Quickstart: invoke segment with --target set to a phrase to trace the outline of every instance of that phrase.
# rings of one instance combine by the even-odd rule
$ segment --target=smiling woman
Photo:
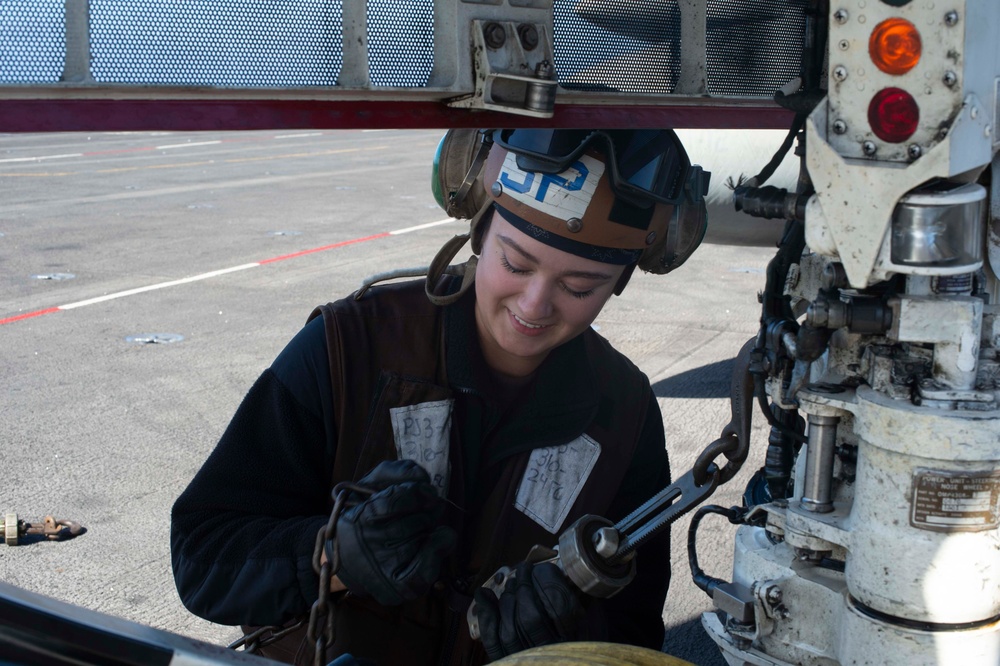
[[[469,174],[474,182],[484,164],[484,185],[474,187],[473,252],[459,279],[433,270],[426,280],[375,286],[315,310],[310,321],[250,390],[215,450],[173,508],[172,557],[178,591],[190,611],[217,622],[265,628],[262,655],[298,663],[311,661],[319,637],[322,662],[346,653],[378,663],[482,663],[538,645],[575,640],[603,640],[660,649],[665,634],[661,616],[669,580],[669,537],[665,532],[644,545],[642,556],[660,566],[622,565],[632,583],[611,599],[588,599],[554,563],[525,560],[533,546],[553,547],[566,527],[588,513],[619,520],[671,481],[661,416],[647,377],[590,326],[612,295],[623,291],[635,267],[664,272],[683,260],[665,253],[675,212],[700,205],[655,184],[688,182],[694,173],[672,131],[634,141],[621,134],[585,133],[578,150],[556,155],[545,170],[520,162],[514,148],[483,143],[488,154]],[[328,599],[327,636],[307,636],[305,617],[316,600]],[[517,576],[495,593],[483,587],[501,566],[516,566]],[[630,184],[618,178],[641,161],[647,176]],[[454,256],[454,239],[434,259],[439,268]],[[662,151],[631,152],[640,145],[663,146]],[[533,160],[547,148],[533,140]],[[333,510],[331,490],[341,498]]]

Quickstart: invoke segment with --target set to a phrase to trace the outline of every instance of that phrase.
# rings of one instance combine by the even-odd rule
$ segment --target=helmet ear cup
[[[704,199],[694,203],[686,198],[674,211],[665,233],[660,235],[653,244],[644,250],[637,264],[643,271],[658,274],[666,274],[676,269],[686,261],[702,242],[707,230],[707,209]]]
[[[456,201],[454,196],[461,188],[469,172],[481,142],[479,131],[475,129],[449,129],[439,143],[434,159],[432,177],[432,189],[438,204],[452,217],[460,219],[471,219],[483,206],[490,197],[484,189],[481,170],[466,196],[461,201]]]

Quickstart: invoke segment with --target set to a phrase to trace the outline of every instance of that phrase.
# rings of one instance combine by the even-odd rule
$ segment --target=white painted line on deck
[[[146,286],[113,293],[98,297],[59,306],[60,310],[67,310],[146,292],[198,281],[259,266],[259,261],[209,272],[176,280]]]
[[[200,146],[221,144],[222,140],[212,140],[214,141],[196,142],[178,144],[164,145],[155,147],[156,150],[163,150],[181,148]]]
[[[0,159],[0,163],[23,162],[28,162],[48,160],[70,158],[82,157],[83,153],[77,153],[75,154],[68,154],[45,156]]]
[[[444,220],[423,224],[398,230],[387,232],[391,235],[398,235],[433,227],[456,221],[456,218],[449,218]]]
[[[112,293],[55,307],[26,312],[0,319],[0,325],[7,324],[64,310],[69,310],[156,290],[200,281],[231,273],[333,249],[395,235],[399,235],[458,221],[453,218],[442,220],[353,239],[299,251],[289,254],[273,257],[259,261],[221,269],[183,278],[130,289]]]

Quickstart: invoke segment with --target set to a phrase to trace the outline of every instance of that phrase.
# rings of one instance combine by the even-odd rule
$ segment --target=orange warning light
[[[869,53],[874,64],[882,71],[892,75],[901,75],[911,70],[920,60],[922,45],[920,33],[912,23],[902,18],[895,17],[884,20],[876,26],[869,39]]]

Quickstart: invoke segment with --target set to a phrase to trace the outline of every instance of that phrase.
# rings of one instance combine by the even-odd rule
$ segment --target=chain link
[[[255,654],[259,650],[306,626],[308,639],[314,646],[314,665],[321,666],[325,664],[324,656],[328,646],[335,641],[335,615],[331,610],[331,582],[340,567],[339,552],[335,541],[337,522],[343,509],[358,505],[362,500],[349,496],[353,492],[365,498],[374,493],[374,489],[348,482],[336,484],[332,492],[334,504],[327,523],[318,531],[312,557],[312,567],[319,577],[318,598],[313,604],[308,615],[304,615],[288,626],[274,625],[262,626],[226,646],[234,651],[242,646],[245,652]],[[326,541],[333,541],[331,560],[322,562]]]
[[[318,531],[312,561],[312,565],[319,577],[318,599],[312,605],[309,616],[307,636],[314,646],[314,666],[324,666],[327,647],[333,644],[335,637],[335,615],[331,607],[331,581],[340,568],[340,556],[336,538],[337,522],[343,509],[358,505],[362,500],[357,496],[368,497],[374,493],[373,489],[350,482],[340,482],[332,490],[334,505],[327,524]],[[324,562],[322,557],[327,541],[332,541],[329,558]],[[351,493],[357,494],[352,498]]]
[[[715,459],[721,455],[725,456],[727,463],[719,468],[718,484],[724,484],[733,478],[742,466],[748,456],[753,401],[755,394],[755,384],[752,369],[755,356],[759,351],[756,338],[751,338],[742,347],[736,358],[731,382],[730,401],[732,417],[729,423],[723,428],[720,437],[707,446],[699,456],[693,466],[692,471],[696,484],[702,486],[711,475]]]
[[[729,458],[739,450],[739,441],[734,435],[724,434],[706,447],[697,458],[692,468],[692,472],[697,485],[702,486],[717,470],[720,474],[719,481],[720,485],[731,479],[740,468],[742,461],[735,462]],[[720,455],[726,456],[727,462],[721,469],[716,465],[715,460]]]

